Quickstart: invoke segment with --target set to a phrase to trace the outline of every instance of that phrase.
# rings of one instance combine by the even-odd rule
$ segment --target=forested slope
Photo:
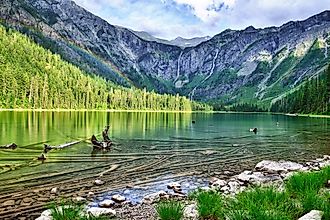
[[[34,43],[27,37],[15,31],[0,26],[0,108],[52,109],[117,109],[140,110],[173,110],[188,111],[196,109],[203,110],[208,106],[197,103],[193,103],[185,97],[169,95],[160,95],[153,92],[147,92],[146,90],[130,89],[117,86],[99,77],[87,75],[78,68],[62,60],[60,56],[56,55]]]
[[[270,110],[273,112],[299,113],[308,114],[330,114],[330,65],[326,72],[315,78],[307,82],[297,90],[281,99],[280,99],[273,103]]]

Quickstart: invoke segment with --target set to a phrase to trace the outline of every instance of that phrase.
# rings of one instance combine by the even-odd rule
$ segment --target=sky
[[[330,0],[73,0],[79,5],[90,11],[114,25],[118,25],[138,31],[145,31],[156,37],[167,39],[173,39],[179,36],[187,38],[206,36],[213,36],[226,29],[240,30],[252,25],[257,28],[261,28],[271,26],[279,26],[291,20],[303,20],[313,15],[330,9]]]

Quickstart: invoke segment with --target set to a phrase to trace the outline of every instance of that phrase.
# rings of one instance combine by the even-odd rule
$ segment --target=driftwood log
[[[4,146],[0,146],[0,149],[12,149],[13,150],[17,148],[18,146],[14,143],[12,143]]]
[[[67,143],[57,146],[53,146],[46,144],[44,144],[44,153],[46,153],[50,151],[50,150],[57,149],[61,149],[73,146],[74,145],[80,143],[80,141],[76,141],[68,143]]]
[[[109,127],[111,126],[105,126],[105,129],[102,131],[103,141],[101,141],[97,140],[96,136],[94,135],[92,135],[91,141],[94,147],[94,148],[101,149],[109,149],[111,147],[112,143],[112,142],[108,135]]]

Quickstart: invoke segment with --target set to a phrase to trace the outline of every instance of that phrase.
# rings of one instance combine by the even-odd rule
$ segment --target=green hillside
[[[34,43],[27,37],[13,30],[0,26],[0,108],[42,109],[106,109],[149,110],[163,110],[188,111],[197,109],[200,110],[211,110],[208,106],[198,103],[194,103],[182,96],[162,95],[137,89],[130,89],[118,86],[99,77],[87,75],[75,66],[67,62],[63,61],[59,55],[55,55],[42,47]]]

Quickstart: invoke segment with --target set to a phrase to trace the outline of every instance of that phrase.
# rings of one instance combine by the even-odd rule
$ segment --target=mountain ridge
[[[177,93],[199,100],[220,100],[227,103],[244,102],[252,102],[269,103],[294,87],[299,85],[316,73],[322,71],[328,63],[329,50],[330,16],[329,9],[304,21],[291,21],[279,27],[271,27],[260,29],[249,27],[240,31],[226,30],[216,35],[210,39],[195,46],[184,48],[143,40],[127,29],[114,26],[77,5],[73,1],[59,0],[36,0],[14,0],[12,5],[7,4],[0,11],[0,17],[6,22],[15,26],[25,25],[35,28],[52,40],[57,39],[70,42],[81,47],[95,58],[114,65],[123,74],[111,76],[111,70],[105,71],[104,76],[109,79],[117,77],[128,86],[132,83],[137,87],[156,91],[162,93]],[[42,17],[38,21],[23,7],[23,2],[31,6]],[[70,59],[82,62],[86,60],[69,51]],[[98,69],[99,65],[95,64],[94,74]],[[11,21],[12,17],[16,18],[16,23]],[[62,42],[59,47],[64,47]]]

